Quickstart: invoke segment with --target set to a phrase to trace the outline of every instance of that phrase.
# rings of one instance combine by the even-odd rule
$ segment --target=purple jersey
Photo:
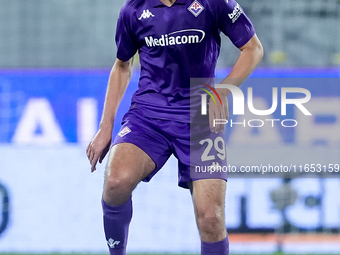
[[[177,0],[170,8],[158,0],[127,0],[122,8],[118,21],[116,34],[117,52],[117,58],[123,61],[127,61],[138,51],[140,56],[141,70],[138,88],[132,98],[132,107],[142,109],[144,115],[152,118],[177,120],[183,122],[190,122],[190,78],[203,78],[214,77],[216,65],[220,49],[220,31],[227,35],[236,47],[241,47],[249,41],[255,33],[253,26],[238,3],[233,0]]]

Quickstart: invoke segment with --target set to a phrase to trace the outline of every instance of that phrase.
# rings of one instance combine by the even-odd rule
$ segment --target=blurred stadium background
[[[97,128],[103,103],[108,75],[115,58],[115,26],[122,0],[0,0],[0,253],[87,253],[106,253],[106,245],[102,229],[100,200],[104,165],[92,174],[85,155],[85,147]],[[265,56],[260,66],[243,87],[244,92],[248,86],[254,87],[254,104],[267,110],[271,103],[271,87],[303,87],[311,91],[312,99],[307,105],[315,117],[307,118],[297,109],[289,108],[286,119],[297,119],[299,124],[296,128],[255,128],[238,126],[228,129],[228,150],[230,163],[237,166],[266,164],[279,165],[335,165],[340,163],[340,25],[340,0],[238,0],[253,22],[265,49]],[[232,178],[228,182],[227,215],[226,219],[231,241],[230,253],[257,254],[281,252],[295,254],[340,254],[340,180],[328,175],[324,178]],[[134,217],[130,228],[129,251],[135,253],[199,253],[199,239],[194,220],[189,191],[177,188],[176,161],[172,158],[158,175],[148,184],[142,183],[134,193]],[[238,50],[224,37],[217,73],[221,77],[228,72],[238,56]],[[114,134],[119,130],[119,121],[129,105],[129,98],[134,91],[138,80],[138,64],[122,104],[115,125]],[[271,116],[280,120],[280,112]]]

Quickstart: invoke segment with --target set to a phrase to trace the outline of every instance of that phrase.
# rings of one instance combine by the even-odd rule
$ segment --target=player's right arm
[[[99,127],[99,129],[89,144],[86,150],[87,156],[90,162],[91,166],[91,172],[95,171],[97,162],[101,163],[103,159],[109,150],[111,144],[113,127],[116,114],[120,103],[123,97],[131,78],[133,66],[133,57],[127,61],[123,61],[117,58],[111,70],[108,83],[102,116]]]

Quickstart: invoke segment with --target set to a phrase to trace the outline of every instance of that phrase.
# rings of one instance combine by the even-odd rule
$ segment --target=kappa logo
[[[118,134],[118,136],[122,137],[131,132],[131,131],[127,126],[123,128]]]
[[[196,18],[204,9],[204,7],[196,0],[188,7],[188,9]]]
[[[143,12],[139,18],[137,19],[140,20],[143,18],[143,19],[147,19],[151,17],[155,17],[156,16],[152,14],[149,10],[150,9],[144,10],[143,11]]]
[[[107,239],[107,244],[108,244],[110,248],[116,248],[114,247],[120,243],[120,241],[116,241],[111,238],[108,240]]]

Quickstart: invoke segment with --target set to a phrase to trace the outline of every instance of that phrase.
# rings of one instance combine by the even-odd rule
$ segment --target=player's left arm
[[[220,83],[225,84],[231,84],[236,86],[240,86],[250,74],[251,74],[262,59],[263,55],[263,48],[261,43],[256,34],[243,46],[239,48],[241,52],[234,66],[229,74],[226,79],[225,79]],[[231,92],[229,91],[227,95]]]
[[[216,23],[220,31],[224,33],[236,47],[240,49],[240,54],[230,73],[222,82],[222,84],[226,84],[240,86],[253,71],[261,60],[263,55],[263,49],[261,43],[256,35],[255,29],[252,23],[236,0],[210,0],[209,2],[212,12],[216,18]],[[227,89],[217,89],[219,94],[223,100],[223,106],[219,105],[217,106],[212,103],[209,106],[210,126],[213,132],[222,132],[224,128],[224,125],[213,127],[213,119],[228,119],[229,116],[228,111],[228,101],[227,97],[231,92]]]
[[[237,86],[240,86],[245,80],[253,71],[258,64],[262,60],[263,54],[263,48],[261,43],[256,34],[246,43],[246,44],[239,48],[241,52],[234,66],[229,74],[221,83],[224,84],[229,84]],[[230,90],[226,89],[216,89],[218,93],[221,97],[223,101],[222,108],[221,106],[210,103],[209,112],[209,119],[211,130],[217,133],[224,131],[224,125],[220,124],[214,126],[213,119],[228,119],[229,115],[228,108],[228,101],[227,97],[230,93]]]

